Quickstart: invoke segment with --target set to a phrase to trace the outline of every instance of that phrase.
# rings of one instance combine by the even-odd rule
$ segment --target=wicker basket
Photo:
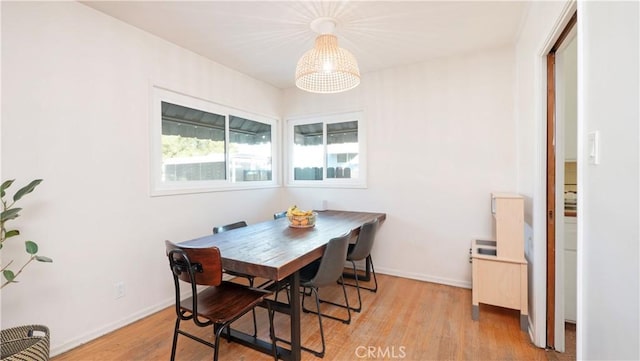
[[[49,345],[50,339],[49,330],[46,326],[38,325],[28,325],[1,330],[1,343],[0,348],[2,361],[45,361],[49,360]]]

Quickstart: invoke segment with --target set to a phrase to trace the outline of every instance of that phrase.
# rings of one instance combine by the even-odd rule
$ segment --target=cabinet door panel
[[[478,288],[478,302],[515,309],[520,309],[520,264],[515,263],[501,262],[474,259],[474,262],[478,262],[477,268],[478,272],[477,283],[473,286]]]

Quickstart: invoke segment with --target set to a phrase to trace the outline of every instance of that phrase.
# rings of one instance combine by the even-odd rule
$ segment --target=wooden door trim
[[[546,251],[547,255],[547,295],[546,299],[547,343],[547,348],[553,349],[555,345],[555,296],[556,274],[555,262],[556,256],[555,243],[555,215],[556,211],[555,202],[555,181],[556,177],[555,170],[556,159],[555,154],[555,128],[556,124],[555,113],[556,108],[555,97],[556,93],[555,80],[555,52],[553,51],[547,55],[547,156],[547,169],[546,212],[547,216],[546,225],[547,247]]]

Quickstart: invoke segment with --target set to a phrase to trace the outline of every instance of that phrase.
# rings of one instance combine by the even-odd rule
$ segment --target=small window
[[[161,137],[162,147],[162,182],[181,182],[226,180],[225,141],[225,129],[226,119],[224,115],[212,113],[162,101],[162,133]]]
[[[229,135],[230,133],[229,148],[229,154],[231,174],[231,182],[245,182],[268,181],[272,181],[272,144],[271,139],[272,129],[271,125],[231,115],[230,117]]]
[[[293,148],[294,180],[323,180],[324,151],[323,136],[323,123],[314,123],[312,124],[303,124],[294,126],[294,146]]]
[[[357,112],[292,120],[288,121],[289,145],[289,168],[288,184],[292,186],[349,187],[366,187],[364,140],[362,113]]]
[[[154,87],[152,122],[152,195],[158,195],[244,188],[266,187],[277,185],[273,177],[275,145],[272,131],[277,121],[161,89]]]

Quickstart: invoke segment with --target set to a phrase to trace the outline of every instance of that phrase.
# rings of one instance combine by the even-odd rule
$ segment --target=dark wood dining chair
[[[342,274],[344,267],[344,262],[347,255],[347,251],[349,235],[345,235],[331,239],[327,245],[322,258],[306,266],[300,270],[300,285],[303,289],[302,307],[302,311],[317,314],[322,345],[322,349],[319,351],[302,346],[302,349],[313,354],[318,357],[324,357],[326,349],[324,333],[322,323],[322,318],[325,317],[341,321],[346,324],[350,324],[351,316],[346,290],[343,283],[342,287],[345,303],[344,305],[325,300],[321,300],[318,292],[321,287],[330,286],[335,286],[337,280],[342,281]],[[343,319],[330,315],[321,312],[320,306],[320,302],[341,306],[347,310],[347,317]],[[304,303],[306,296],[305,289],[310,289],[315,296],[316,308],[317,312],[306,308]],[[281,341],[287,343],[291,342],[274,336],[277,341]],[[271,312],[269,317],[273,317],[273,312]],[[276,292],[276,302],[277,300],[277,290]]]
[[[247,225],[246,221],[240,221],[221,226],[214,226],[212,230],[213,234],[217,234],[239,228],[246,227]],[[254,282],[255,278],[254,276],[238,272],[227,270],[223,270],[223,272],[231,276],[236,277],[247,278],[250,287],[254,287]],[[251,312],[253,312],[254,328],[254,332],[253,336],[255,337],[257,334],[257,323],[256,319],[255,310]]]
[[[356,287],[358,295],[358,307],[352,307],[351,309],[357,312],[361,312],[362,306],[360,288],[365,289],[373,292],[377,292],[378,286],[375,271],[372,260],[371,253],[379,223],[379,219],[374,219],[376,220],[365,223],[361,226],[355,243],[349,245],[348,252],[346,260],[351,262],[353,269],[353,273],[344,274],[344,276],[355,279],[355,284],[348,283],[344,283],[344,285]],[[372,288],[361,286],[359,280],[355,262],[365,260],[371,268],[374,282],[374,287]]]
[[[213,361],[218,361],[220,338],[223,331],[229,327],[232,323],[257,306],[262,305],[266,306],[271,315],[270,303],[264,299],[271,293],[263,290],[259,290],[235,283],[222,280],[222,260],[218,247],[196,248],[183,247],[169,241],[165,241],[167,255],[174,282],[175,290],[176,321],[174,330],[171,354],[171,361],[175,360],[178,336],[182,335],[208,346],[214,349]],[[196,326],[203,327],[212,326],[215,338],[214,343],[208,341],[188,332],[180,327],[182,321],[193,321]],[[274,359],[278,360],[273,329],[272,319],[270,316],[270,334]],[[190,297],[181,300],[181,283],[187,283],[191,290]],[[198,286],[208,286],[198,293]]]

